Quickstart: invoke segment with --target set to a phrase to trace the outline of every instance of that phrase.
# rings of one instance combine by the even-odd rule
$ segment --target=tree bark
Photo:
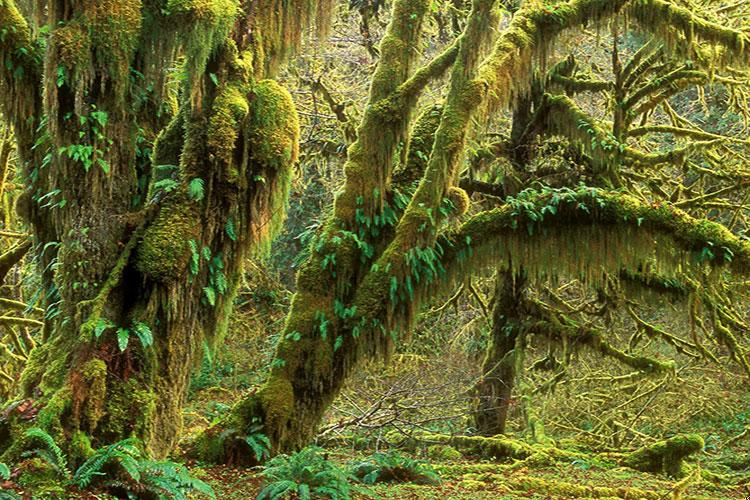
[[[517,368],[522,356],[523,330],[522,323],[525,315],[522,309],[525,278],[519,274],[515,275],[509,271],[504,271],[498,274],[492,317],[491,337],[482,366],[482,375],[475,387],[475,404],[473,411],[475,425],[479,434],[485,436],[492,436],[505,433],[507,421],[517,374]]]

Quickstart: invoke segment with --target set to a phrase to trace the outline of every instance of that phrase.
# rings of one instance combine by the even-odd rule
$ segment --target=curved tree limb
[[[26,240],[16,245],[0,256],[0,286],[4,282],[5,278],[12,267],[16,265],[26,254],[32,248],[32,243],[30,239],[26,239]]]

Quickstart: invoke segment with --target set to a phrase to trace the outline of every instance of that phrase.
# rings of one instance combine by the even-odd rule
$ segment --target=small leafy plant
[[[73,477],[73,483],[80,488],[87,488],[96,483],[107,489],[118,489],[137,494],[149,493],[178,500],[187,500],[189,493],[196,493],[215,498],[215,494],[210,486],[202,481],[190,476],[189,472],[183,465],[169,461],[155,461],[147,459],[137,447],[137,441],[131,438],[100,448],[85,462],[78,468]]]
[[[22,453],[22,457],[30,457],[34,456],[38,457],[48,464],[62,477],[69,478],[71,474],[67,466],[67,460],[65,455],[55,441],[53,437],[43,430],[39,428],[32,428],[27,430],[24,435],[27,445],[34,445],[36,447]]]
[[[291,455],[280,455],[269,461],[263,473],[266,483],[257,500],[272,500],[289,497],[295,495],[302,500],[314,498],[329,498],[333,500],[342,500],[351,498],[352,492],[365,492],[352,484],[353,477],[344,470],[327,460],[323,449],[316,447],[309,447]]]
[[[441,481],[439,476],[427,462],[411,458],[394,451],[384,453],[377,453],[372,455],[364,461],[355,464],[352,468],[352,474],[365,484],[374,484],[380,482],[389,482],[404,483],[409,482],[417,484],[432,485],[439,484]]]

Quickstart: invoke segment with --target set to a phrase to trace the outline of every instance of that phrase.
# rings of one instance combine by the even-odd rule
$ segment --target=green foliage
[[[138,338],[145,349],[153,345],[153,334],[150,328],[147,324],[138,321],[134,321],[130,328],[126,328],[120,327],[116,329],[116,335],[119,349],[122,353],[128,347],[131,334],[135,334]],[[94,331],[95,338],[98,339],[108,330],[117,326],[109,320],[102,317],[98,321]]]
[[[13,491],[0,488],[0,500],[20,500],[22,497]],[[0,476],[3,480],[8,481],[11,476],[11,472],[9,467],[4,463],[0,463]]]
[[[245,438],[245,441],[250,447],[254,454],[257,462],[260,462],[270,456],[271,444],[270,439],[262,431],[263,425],[259,423],[259,419],[255,418],[254,423],[250,428],[248,434]]]
[[[402,455],[396,451],[390,451],[386,453],[375,453],[363,462],[355,463],[351,472],[365,484],[372,484],[380,482],[392,482],[401,483],[410,482],[418,484],[440,484],[440,477],[427,462]]]
[[[107,175],[110,171],[110,166],[105,158],[108,147],[112,145],[113,141],[105,136],[104,132],[109,120],[108,113],[93,106],[94,111],[87,115],[78,115],[79,128],[77,135],[78,143],[70,144],[59,147],[56,153],[60,156],[65,156],[70,159],[81,164],[87,173],[96,163]],[[65,116],[66,120],[72,119],[72,114]]]
[[[137,446],[137,440],[130,438],[99,449],[85,462],[80,466],[73,477],[73,483],[80,488],[87,488],[93,485],[123,488],[134,493],[149,492],[159,496],[177,499],[187,499],[189,493],[196,493],[215,498],[213,490],[204,482],[192,477],[183,465],[168,461],[153,461],[145,458]],[[122,476],[125,480],[114,479]]]
[[[326,459],[323,449],[316,447],[309,447],[291,455],[280,455],[269,461],[263,473],[266,483],[257,500],[273,500],[295,495],[301,499],[318,498],[345,499],[351,498],[352,492],[361,491],[350,483],[352,476]]]
[[[11,473],[9,467],[4,463],[0,463],[0,478],[4,479],[5,480],[9,480],[10,478]]]
[[[199,178],[194,178],[189,182],[188,187],[188,195],[191,199],[196,201],[200,201],[204,198],[205,194],[204,183],[203,179]]]
[[[24,436],[28,448],[34,443],[40,446],[23,453],[25,457],[32,456],[36,456],[42,459],[54,469],[57,473],[66,478],[70,477],[70,472],[67,466],[67,460],[65,455],[55,441],[53,437],[43,430],[39,428],[32,428],[27,430]]]

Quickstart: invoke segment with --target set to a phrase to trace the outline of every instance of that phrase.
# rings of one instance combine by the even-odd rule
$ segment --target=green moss
[[[21,472],[17,483],[27,490],[33,492],[36,498],[64,498],[66,495],[66,486],[64,480],[52,466],[40,458],[34,458],[23,461],[19,466]]]
[[[251,15],[249,17],[249,29],[252,33],[252,44],[253,56],[256,66],[256,76],[260,78],[271,76],[276,72],[281,62],[285,61],[291,53],[299,47],[303,37],[303,32],[314,24],[320,37],[326,31],[331,14],[333,0],[256,0],[252,5]]]
[[[686,435],[679,435],[644,447],[631,453],[621,462],[625,466],[645,472],[664,473],[674,477],[683,477],[685,473],[685,458],[702,450],[705,442],[701,436],[694,434]]]
[[[523,442],[502,436],[487,437],[475,436],[454,436],[424,433],[417,436],[421,440],[448,444],[466,453],[493,460],[514,459],[526,459],[534,453],[534,448]]]
[[[91,444],[89,436],[85,433],[81,431],[75,431],[71,437],[68,446],[68,455],[69,461],[73,464],[80,464],[92,456],[95,452]]]
[[[68,414],[72,404],[72,394],[69,388],[62,388],[57,391],[47,402],[37,415],[37,426],[53,435],[62,435],[62,431]]]
[[[78,69],[88,69],[91,63],[91,41],[88,32],[78,23],[71,23],[62,26],[52,31],[50,38],[50,45],[58,51],[57,55],[59,62],[63,67],[72,72]]]
[[[299,121],[293,99],[286,89],[273,80],[263,80],[253,87],[252,92],[253,96],[250,115],[251,147],[253,158],[258,163],[276,168],[287,168],[298,159]],[[234,100],[235,112],[238,101]]]
[[[111,441],[121,440],[132,435],[139,436],[148,436],[150,432],[159,431],[149,427],[155,411],[156,397],[154,392],[134,377],[124,381],[108,386],[104,415],[100,422],[98,433]]]
[[[184,113],[180,111],[159,134],[154,144],[152,162],[154,166],[167,165],[178,166],[180,162],[180,158],[185,139],[184,120]],[[154,180],[160,180],[156,176]]]
[[[269,251],[271,237],[280,231],[286,212],[286,208],[295,164],[298,160],[300,131],[298,117],[293,99],[287,90],[276,82],[271,80],[264,80],[253,86],[248,123],[250,163],[252,168],[247,172],[248,182],[266,190],[266,195],[257,210],[268,215],[263,221],[253,221],[252,234],[254,240],[261,245],[258,252]]]
[[[136,50],[140,34],[142,20],[141,11],[141,0],[86,0],[81,7],[82,14],[80,20],[81,28],[87,31],[94,57],[94,69],[104,70],[104,77],[112,82],[115,92],[119,97],[123,97],[129,81],[130,64]],[[85,43],[81,43],[81,50],[73,58],[85,58]]]
[[[136,251],[136,266],[138,270],[151,280],[162,282],[169,282],[185,277],[192,254],[190,241],[199,241],[200,235],[200,218],[194,205],[184,199],[172,199],[161,208],[159,214],[146,230],[142,240]]]
[[[446,195],[447,199],[452,203],[455,210],[455,215],[464,215],[470,207],[471,201],[466,191],[459,187],[455,186],[452,186],[447,190]]]
[[[21,376],[20,382],[22,393],[26,395],[32,395],[35,389],[39,387],[40,382],[47,368],[47,359],[50,351],[51,343],[42,344],[33,349],[30,353]]]
[[[243,122],[249,112],[249,106],[243,86],[239,85],[223,85],[220,90],[213,104],[212,114],[209,123],[207,135],[207,144],[209,152],[221,165],[231,166],[240,129],[239,124]]]
[[[451,446],[445,445],[432,445],[427,448],[427,455],[431,460],[440,461],[451,461],[460,460],[463,456],[460,452]]]
[[[102,359],[91,359],[83,368],[82,373],[88,387],[85,414],[88,420],[88,427],[91,432],[95,430],[99,421],[103,417],[105,403],[106,389],[107,365]]]
[[[239,13],[239,2],[235,0],[168,0],[166,8],[171,25],[177,32],[184,46],[188,72],[193,83],[202,76],[209,58],[220,45],[225,42]]]
[[[442,112],[442,106],[435,106],[423,112],[417,119],[410,135],[405,162],[402,158],[400,166],[394,173],[393,184],[400,186],[406,186],[420,179],[426,167],[428,159],[432,151],[434,141],[435,133],[440,123]]]
[[[295,400],[293,387],[290,381],[282,376],[272,376],[261,389],[258,394],[258,398],[261,404],[265,414],[264,424],[269,427],[275,429],[283,428],[288,420],[293,417]],[[304,418],[301,414],[297,418]]]

